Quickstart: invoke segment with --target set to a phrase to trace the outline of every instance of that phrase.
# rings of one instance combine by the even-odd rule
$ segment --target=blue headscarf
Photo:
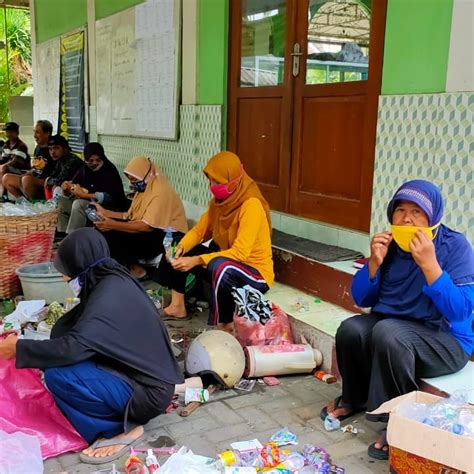
[[[425,277],[410,253],[404,252],[392,241],[385,261],[381,266],[380,281],[380,288],[378,301],[372,310],[385,314],[422,320],[426,324],[441,329],[445,324],[443,317],[429,297],[423,293],[423,288],[426,284]],[[474,254],[471,246],[463,235],[441,224],[433,242],[435,247],[437,260],[443,271],[447,272],[456,285],[472,284],[474,280]],[[413,180],[405,183],[398,189],[389,203],[387,210],[387,217],[391,223],[396,201],[402,200],[410,201],[418,205],[427,214],[430,226],[440,223],[443,216],[443,199],[439,188],[430,182],[422,180]]]

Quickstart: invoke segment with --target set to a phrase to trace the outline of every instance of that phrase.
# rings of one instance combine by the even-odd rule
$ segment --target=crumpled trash
[[[214,459],[194,454],[191,450],[184,446],[179,449],[177,453],[171,455],[169,459],[163,464],[159,470],[160,474],[220,474],[222,471],[222,463]]]
[[[324,423],[324,427],[326,431],[335,431],[340,429],[341,425],[340,420],[329,415],[325,417]]]
[[[264,326],[272,317],[272,307],[270,302],[264,298],[263,294],[249,285],[247,285],[242,288],[234,288],[232,292],[236,305],[236,316],[245,317],[251,321],[259,322]]]
[[[342,427],[341,430],[344,433],[351,433],[355,435],[359,434],[358,433],[358,429],[351,424],[349,424]]]
[[[294,445],[298,444],[297,441],[297,436],[288,429],[290,428],[285,427],[272,435],[270,441],[276,443],[278,447],[290,445]]]
[[[44,470],[40,447],[40,443],[37,437],[18,432],[9,434],[0,430],[0,474],[42,474]]]
[[[0,334],[13,331],[19,333],[22,325],[26,324],[27,322],[38,323],[40,313],[45,304],[45,300],[32,300],[30,301],[23,301],[19,302],[17,308],[0,322]]]

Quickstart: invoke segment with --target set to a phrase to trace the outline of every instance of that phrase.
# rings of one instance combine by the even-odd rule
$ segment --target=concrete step
[[[354,313],[360,312],[352,298],[350,290],[353,276],[357,270],[355,262],[351,261],[333,262],[320,262],[298,254],[291,251],[273,247],[273,257],[276,280],[281,283],[297,289],[309,294],[315,295],[328,302],[336,305]]]
[[[278,305],[288,314],[295,342],[300,343],[303,339],[323,353],[322,369],[338,376],[337,365],[335,357],[335,335],[340,323],[355,313],[323,300],[318,297],[281,283],[277,282],[271,290],[265,296]]]

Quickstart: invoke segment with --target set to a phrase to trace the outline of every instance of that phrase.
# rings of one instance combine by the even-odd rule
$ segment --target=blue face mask
[[[142,180],[131,183],[131,188],[137,192],[142,193],[145,191],[147,186],[146,179],[152,168],[151,161],[149,169],[146,174]]]
[[[76,277],[76,278],[69,280],[68,284],[75,297],[78,297],[82,290],[82,285],[80,280],[80,276]]]
[[[131,184],[131,188],[135,191],[141,193],[145,191],[147,183],[146,184],[145,180],[141,180]]]

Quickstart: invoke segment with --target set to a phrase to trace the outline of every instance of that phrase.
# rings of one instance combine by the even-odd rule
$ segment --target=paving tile
[[[214,457],[220,452],[229,448],[232,442],[257,438],[263,443],[268,442],[273,434],[279,429],[288,426],[298,437],[298,446],[291,449],[298,449],[309,443],[327,449],[336,464],[346,468],[347,474],[368,473],[380,474],[387,472],[387,463],[370,460],[367,455],[367,446],[377,437],[377,432],[383,424],[368,423],[362,414],[347,423],[358,420],[356,425],[362,432],[356,436],[339,432],[326,432],[319,417],[319,412],[324,403],[335,398],[341,392],[340,384],[328,385],[319,382],[310,376],[281,377],[281,386],[271,387],[258,385],[252,393],[242,393],[231,390],[217,394],[210,403],[202,406],[188,418],[179,417],[176,412],[155,418],[146,427],[147,441],[145,445],[161,436],[170,436],[180,445],[185,445],[198,454]],[[68,454],[45,462],[45,473],[66,471],[70,474],[83,474],[111,467],[111,463],[98,466],[90,466],[79,463],[78,454]],[[124,457],[116,465],[117,469],[124,471]]]
[[[347,437],[339,442],[329,445],[327,449],[328,452],[334,460],[352,455],[363,454],[367,453],[367,445],[355,437],[351,435],[351,437]]]
[[[69,453],[63,455],[59,457],[59,460],[61,464],[64,468],[68,468],[71,466],[78,465],[76,464],[80,463],[79,453]]]
[[[196,454],[202,455],[204,456],[215,457],[217,452],[217,448],[215,444],[210,442],[204,435],[200,434],[196,434],[194,435],[181,437],[176,439],[178,445],[182,446],[186,446],[190,449]]]
[[[255,429],[245,422],[234,425],[223,427],[213,430],[208,431],[205,433],[205,437],[215,444],[228,440],[240,440],[247,439]]]
[[[234,411],[227,405],[222,401],[206,403],[204,406],[200,408],[201,414],[206,414],[209,416],[211,416],[222,425],[226,426],[240,423],[244,420],[240,414],[240,411]]]
[[[270,387],[266,390],[259,386],[257,386],[253,392],[243,394],[237,397],[231,398],[224,402],[233,409],[237,409],[248,406],[258,405],[262,403],[267,403],[278,398],[287,397],[288,393],[280,386]]]
[[[264,430],[273,429],[277,430],[282,425],[273,419],[261,410],[259,406],[253,406],[251,407],[244,407],[238,410],[239,416],[244,419],[249,427],[253,430],[266,431]]]
[[[60,473],[64,471],[64,470],[59,460],[59,458],[51,458],[53,459],[49,459],[44,462],[44,470],[45,474]]]
[[[207,432],[207,431],[218,428],[220,427],[219,423],[213,418],[209,417],[204,417],[196,419],[192,419],[190,416],[185,422],[172,424],[167,426],[167,429],[170,433],[172,437],[176,439],[184,436],[189,435]]]

